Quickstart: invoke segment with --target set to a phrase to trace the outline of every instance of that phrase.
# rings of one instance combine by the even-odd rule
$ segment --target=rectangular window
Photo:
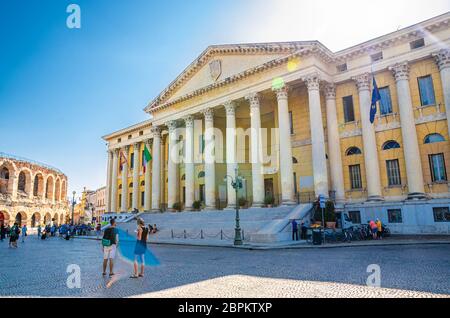
[[[418,78],[419,92],[420,92],[421,106],[425,106],[434,105],[436,104],[435,98],[435,94],[434,89],[432,77],[431,75],[427,75],[429,76],[420,77]]]
[[[434,218],[435,222],[450,222],[450,208],[448,207],[436,207],[438,208],[433,208],[433,210]]]
[[[402,223],[402,213],[401,209],[388,209],[388,222],[391,223]]]
[[[204,152],[205,144],[205,140],[204,135],[200,135],[199,138],[199,154],[203,154]]]
[[[380,111],[381,115],[385,115],[393,113],[392,112],[392,104],[390,91],[389,87],[384,87],[379,89],[380,94],[381,98],[380,105]]]
[[[294,133],[293,120],[293,116],[292,111],[289,111],[289,118],[290,130],[290,134],[293,135]]]
[[[133,169],[134,169],[134,153],[131,153],[130,160],[130,168]]]
[[[438,154],[433,154],[429,155],[429,162],[431,174],[432,182],[440,182],[447,181],[447,177],[445,163],[444,155],[445,154],[442,153]]]
[[[396,186],[401,185],[401,179],[398,159],[394,159],[396,160],[387,160],[386,163],[388,182],[389,186]]]
[[[383,54],[382,52],[378,52],[378,53],[371,55],[371,58],[372,62],[376,62],[382,60],[383,58]]]
[[[141,206],[144,206],[145,204],[145,193],[143,190],[141,193]]]
[[[350,175],[351,187],[353,189],[362,189],[362,184],[361,177],[360,166],[359,164],[357,165],[350,165],[349,168]]]
[[[131,208],[132,204],[133,197],[133,193],[129,193],[129,198],[128,207]]]
[[[361,224],[361,216],[360,211],[349,211],[349,216],[353,224]]]
[[[343,72],[347,71],[347,64],[345,63],[343,64],[337,65],[337,67],[336,67],[338,72]]]
[[[343,97],[344,118],[344,119],[346,123],[355,121],[354,111],[353,100],[353,96],[345,96],[347,97]]]
[[[425,42],[423,38],[410,42],[410,46],[411,50],[412,50],[423,47],[425,46]]]

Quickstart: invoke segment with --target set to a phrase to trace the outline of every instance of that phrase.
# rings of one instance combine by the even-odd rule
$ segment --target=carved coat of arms
[[[211,77],[213,81],[217,81],[220,76],[222,72],[222,69],[221,60],[213,60],[213,61],[209,63],[210,73]]]

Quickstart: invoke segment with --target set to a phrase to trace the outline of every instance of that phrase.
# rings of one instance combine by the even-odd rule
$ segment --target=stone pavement
[[[0,243],[0,296],[118,297],[284,297],[409,297],[450,296],[450,245],[421,245],[356,247],[350,248],[257,250],[205,247],[150,245],[152,251],[160,261],[160,266],[147,267],[145,279],[129,279],[132,265],[121,257],[117,258],[116,276],[112,279],[102,278],[100,266],[102,259],[101,247],[99,241],[78,239],[67,241],[55,237],[44,241],[29,236],[27,242],[19,245],[19,249],[9,249],[7,241]],[[381,289],[364,287],[368,276],[367,269],[370,264],[379,264],[381,271]],[[79,265],[81,272],[81,289],[71,289],[67,287],[67,267],[72,264]]]

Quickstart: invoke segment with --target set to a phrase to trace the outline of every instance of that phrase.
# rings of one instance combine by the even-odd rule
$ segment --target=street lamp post
[[[75,197],[76,191],[73,191],[72,207],[72,212],[71,225],[74,225],[74,211],[75,201]]]
[[[235,232],[234,245],[237,246],[243,245],[240,224],[239,209],[239,205],[237,201],[236,201],[236,205],[235,228]],[[237,200],[238,194],[238,190],[242,188],[242,178],[238,176],[238,170],[236,167],[235,172],[235,178],[232,177],[228,175],[226,175],[224,181],[227,182],[227,180],[228,176],[231,180],[231,184],[236,194],[236,200]]]

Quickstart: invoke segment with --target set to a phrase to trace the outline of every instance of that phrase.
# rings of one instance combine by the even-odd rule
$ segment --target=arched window
[[[198,178],[204,178],[205,177],[205,173],[206,172],[202,171],[198,174]]]
[[[441,142],[445,141],[445,138],[441,135],[437,133],[432,134],[428,135],[427,135],[424,140],[424,144],[428,144]]]
[[[185,173],[181,178],[181,180],[185,180],[186,178]]]
[[[133,183],[132,181],[129,185],[129,188],[132,188],[133,187]]]
[[[0,171],[0,193],[6,194],[7,192],[8,194],[9,173],[9,170],[5,167],[3,167]]]
[[[18,184],[18,190],[21,191],[25,192],[26,181],[26,177],[24,172],[22,170],[19,175]]]
[[[298,164],[298,160],[294,157],[291,159],[293,160],[293,164]]]
[[[382,148],[382,150],[398,149],[401,148],[399,143],[393,140],[392,140],[385,142]]]
[[[358,155],[362,154],[361,150],[357,147],[350,147],[346,152],[346,156]]]
[[[119,190],[123,189],[122,188],[122,184],[119,185]]]
[[[143,186],[145,186],[145,181],[142,181],[140,185]]]
[[[9,180],[9,171],[5,166],[0,172],[0,178],[5,180]]]

